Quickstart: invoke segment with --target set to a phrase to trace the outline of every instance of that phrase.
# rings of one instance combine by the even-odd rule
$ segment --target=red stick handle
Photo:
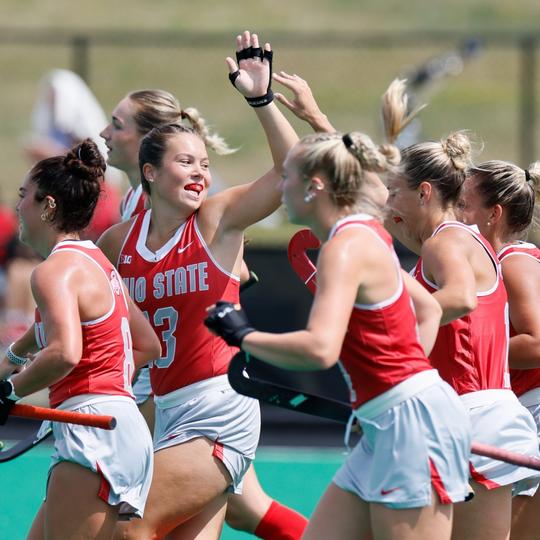
[[[532,456],[528,456],[498,448],[488,445],[476,442],[473,442],[471,448],[471,453],[487,457],[519,466],[521,466],[536,470],[540,470],[540,459]]]
[[[71,411],[48,408],[25,404],[15,404],[10,411],[11,415],[39,420],[45,420],[69,423],[110,430],[114,429],[116,425],[116,418],[112,416],[87,414]]]

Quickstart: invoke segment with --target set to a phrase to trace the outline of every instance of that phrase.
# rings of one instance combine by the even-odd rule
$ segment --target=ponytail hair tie
[[[346,147],[348,149],[355,145],[352,139],[348,133],[347,133],[343,135],[342,140]]]
[[[524,169],[525,177],[527,183],[530,183],[531,181],[531,177],[529,172],[528,169]]]

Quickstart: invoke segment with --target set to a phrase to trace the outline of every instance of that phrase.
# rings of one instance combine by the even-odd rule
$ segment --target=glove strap
[[[263,96],[257,97],[247,97],[245,98],[249,105],[253,107],[262,107],[267,105],[274,100],[274,95],[271,89]]]

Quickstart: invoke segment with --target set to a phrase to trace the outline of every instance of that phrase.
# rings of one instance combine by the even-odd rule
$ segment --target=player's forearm
[[[242,349],[258,358],[278,367],[293,370],[318,370],[327,369],[336,363],[339,351],[335,353],[321,340],[314,339],[307,330],[281,334],[275,334],[255,331],[247,335],[242,342]]]
[[[263,107],[255,108],[256,113],[263,128],[270,148],[275,170],[281,173],[283,162],[288,152],[298,141],[298,137],[292,126],[278,108],[273,102]]]
[[[539,337],[526,334],[520,334],[510,338],[509,353],[509,364],[512,369],[531,369],[540,368],[540,339]]]

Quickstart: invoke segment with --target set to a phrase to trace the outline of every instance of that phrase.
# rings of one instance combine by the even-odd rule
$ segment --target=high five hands
[[[236,61],[228,56],[226,60],[229,70],[229,78],[234,87],[243,95],[252,107],[261,107],[267,105],[273,101],[274,96],[271,89],[272,75],[272,64],[273,54],[269,43],[265,43],[264,48],[260,48],[258,34],[251,34],[248,30],[236,37]]]

